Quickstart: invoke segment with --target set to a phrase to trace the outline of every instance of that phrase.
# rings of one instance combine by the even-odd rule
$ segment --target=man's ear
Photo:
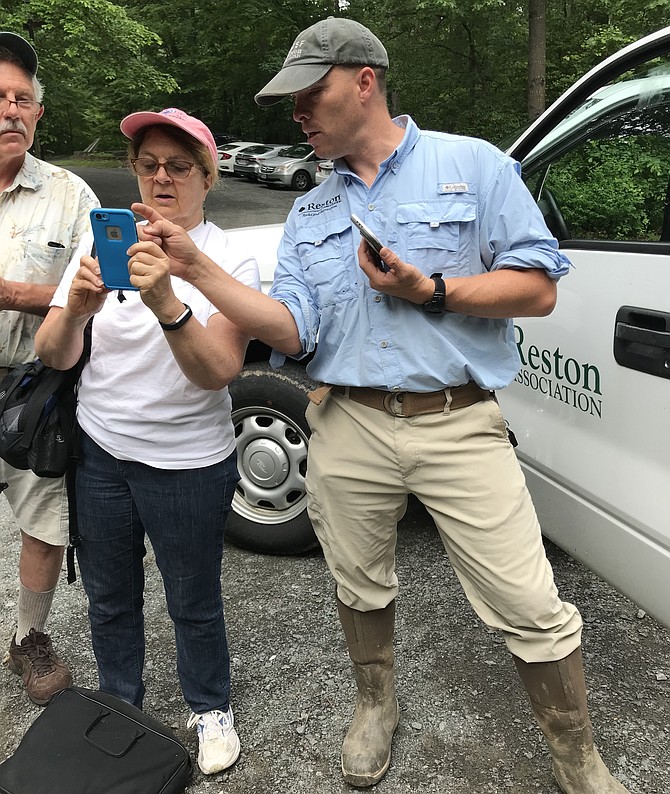
[[[373,68],[365,65],[358,73],[357,79],[359,86],[359,90],[361,94],[361,98],[367,99],[373,92],[377,83],[377,78]]]
[[[45,110],[45,109],[43,105],[41,106],[36,118],[36,121],[39,121],[43,115]]]

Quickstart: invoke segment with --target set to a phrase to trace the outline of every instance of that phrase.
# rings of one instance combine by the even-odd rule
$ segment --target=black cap
[[[10,51],[21,61],[25,68],[31,75],[35,76],[38,68],[38,60],[36,52],[29,42],[17,34],[4,31],[0,31],[0,47],[3,47]]]

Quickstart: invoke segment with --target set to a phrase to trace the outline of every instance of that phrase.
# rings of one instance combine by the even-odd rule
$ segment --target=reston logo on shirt
[[[305,213],[308,215],[317,215],[323,212],[339,205],[342,201],[340,193],[337,195],[332,197],[324,202],[310,202],[305,206],[301,206],[298,211],[300,213]]]

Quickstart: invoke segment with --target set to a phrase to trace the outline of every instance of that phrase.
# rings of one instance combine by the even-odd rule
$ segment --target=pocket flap
[[[446,198],[441,200],[418,202],[399,205],[397,211],[397,223],[419,223],[436,224],[456,222],[469,222],[476,219],[476,206],[474,201],[463,196]]]

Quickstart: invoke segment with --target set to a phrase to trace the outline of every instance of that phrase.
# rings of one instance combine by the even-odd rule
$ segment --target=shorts
[[[4,461],[0,459],[0,482],[5,482],[9,485],[3,492],[7,499],[20,529],[26,534],[50,545],[63,546],[68,545],[69,529],[68,505],[65,478],[48,478],[38,477],[30,470],[22,470],[14,468]]]

